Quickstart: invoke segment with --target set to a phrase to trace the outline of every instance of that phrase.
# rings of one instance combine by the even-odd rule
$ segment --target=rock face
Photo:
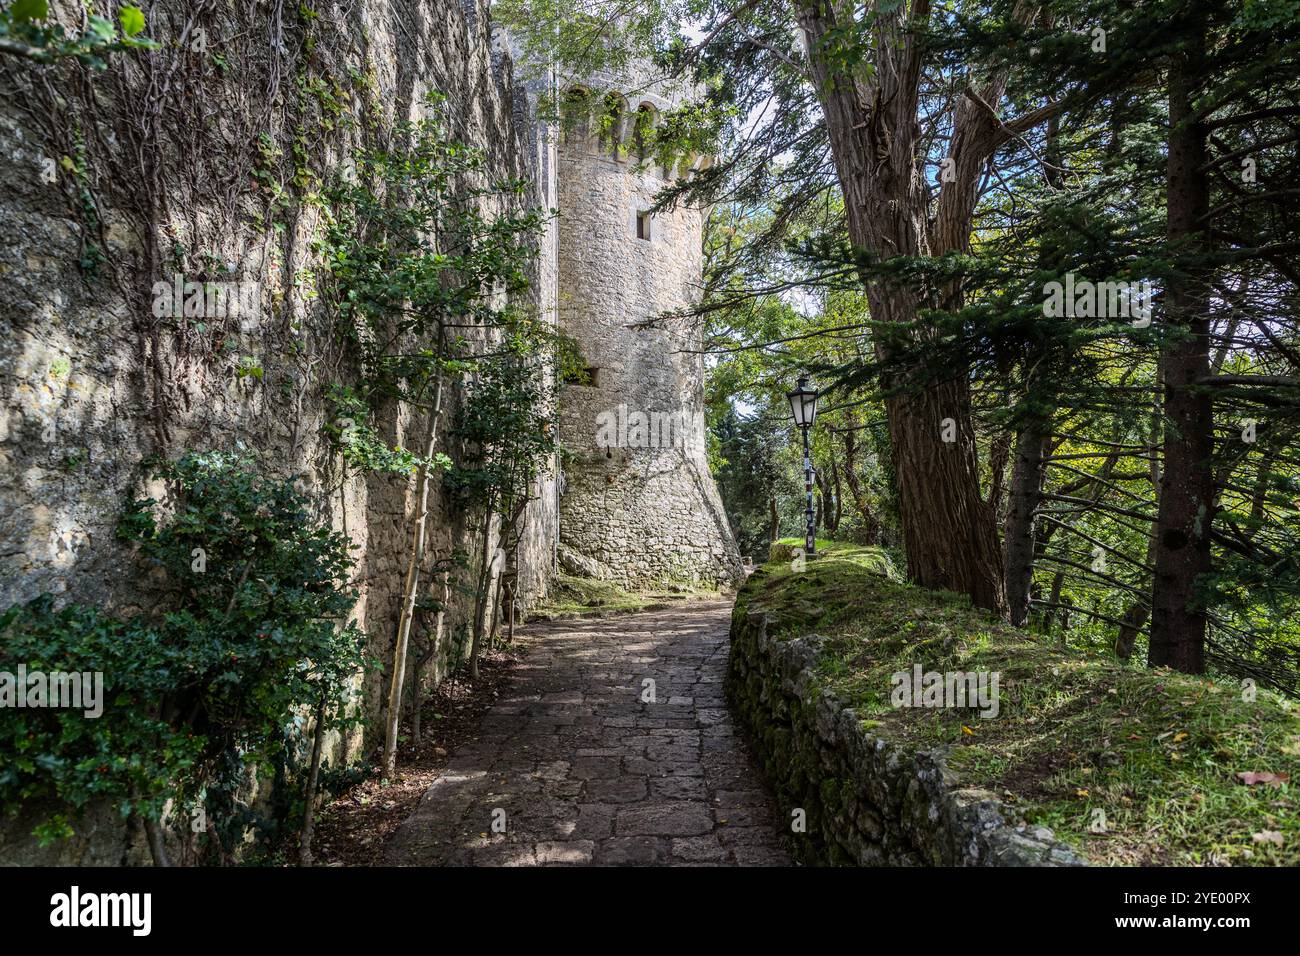
[[[739,557],[707,462],[703,400],[703,362],[697,336],[685,321],[648,322],[662,313],[686,308],[694,303],[701,276],[702,210],[685,206],[651,212],[656,194],[674,177],[690,175],[705,159],[677,158],[668,168],[645,155],[639,133],[673,103],[674,92],[649,77],[592,76],[589,93],[580,85],[568,87],[568,98],[599,97],[599,106],[584,111],[603,120],[571,123],[558,146],[559,190],[559,327],[580,346],[587,372],[567,384],[560,397],[561,439],[570,456],[564,469],[560,509],[560,540],[573,551],[597,561],[617,582],[632,588],[664,584],[731,585],[741,578]],[[638,90],[630,101],[617,90]]]
[[[816,864],[923,866],[1072,866],[1084,863],[1070,848],[1056,841],[1051,829],[1017,824],[994,794],[980,790],[955,788],[945,773],[941,752],[912,750],[870,733],[854,711],[828,691],[818,690],[812,678],[822,640],[815,635],[778,641],[768,635],[769,618],[761,611],[733,617],[726,694],[739,720],[749,732],[786,817],[802,809],[807,831],[792,843],[805,862]]]

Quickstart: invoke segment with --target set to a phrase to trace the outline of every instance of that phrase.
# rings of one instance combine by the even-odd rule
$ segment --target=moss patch
[[[692,600],[720,599],[724,596],[715,591],[700,591],[683,588],[669,588],[645,591],[627,591],[610,581],[601,581],[561,574],[556,577],[546,601],[527,613],[527,620],[550,620],[564,617],[637,611],[663,607]]]
[[[991,789],[1031,822],[1047,825],[1094,863],[1146,865],[1300,865],[1300,812],[1294,780],[1300,768],[1300,717],[1294,704],[1262,689],[1249,701],[1238,684],[1125,665],[1100,654],[1066,651],[1038,636],[1009,627],[956,595],[924,591],[892,580],[876,570],[877,556],[869,550],[841,547],[809,562],[802,572],[780,562],[761,567],[740,591],[736,614],[759,609],[771,615],[770,634],[778,639],[816,632],[829,638],[815,668],[821,683],[846,699],[877,734],[917,749],[943,748],[960,785]],[[995,718],[982,719],[974,709],[893,708],[891,676],[918,664],[926,671],[997,672],[1000,710]],[[1244,782],[1240,774],[1272,774],[1253,783]]]

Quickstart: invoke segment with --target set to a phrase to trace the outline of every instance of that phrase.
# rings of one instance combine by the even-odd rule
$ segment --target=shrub
[[[57,611],[48,595],[22,606],[11,607],[0,618],[0,669],[15,675],[22,664],[31,671],[96,672],[103,674],[102,716],[88,719],[82,710],[42,708],[9,711],[0,725],[0,807],[12,815],[27,801],[59,805],[39,822],[34,833],[44,845],[71,834],[71,820],[93,800],[108,799],[124,814],[139,813],[157,818],[176,780],[193,769],[204,742],[158,718],[158,704],[184,666],[176,647],[168,646],[154,631],[109,617],[95,608],[72,605]]]
[[[152,471],[168,485],[166,500],[132,500],[119,526],[119,537],[135,543],[155,609],[131,621],[119,621],[94,608],[74,606],[55,611],[49,598],[6,612],[3,660],[72,671],[102,670],[107,701],[103,717],[88,720],[78,711],[22,710],[6,721],[0,740],[20,758],[0,771],[0,798],[7,810],[36,797],[51,797],[61,804],[37,829],[45,840],[70,832],[68,819],[97,795],[115,798],[121,811],[157,820],[169,798],[188,810],[202,807],[217,849],[224,857],[241,839],[248,815],[237,807],[237,792],[253,768],[268,768],[281,758],[289,726],[306,708],[321,708],[346,722],[353,678],[364,665],[364,634],[346,619],[356,595],[343,584],[352,566],[346,538],[319,524],[293,482],[261,476],[250,460],[232,454],[191,454]]]

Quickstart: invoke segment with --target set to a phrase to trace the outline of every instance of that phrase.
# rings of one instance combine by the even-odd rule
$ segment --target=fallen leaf
[[[1173,742],[1177,743],[1188,738],[1188,733],[1184,732],[1179,732],[1173,737]]]
[[[1266,831],[1255,832],[1252,836],[1252,841],[1256,843],[1272,843],[1279,846],[1283,846],[1284,840],[1283,835],[1278,831]]]
[[[974,735],[975,731],[968,726],[963,724],[962,729],[963,733],[970,735]]]
[[[1282,784],[1289,781],[1289,773],[1256,772],[1237,772],[1237,776],[1246,786],[1253,786],[1259,784],[1264,784],[1276,788],[1280,788]]]

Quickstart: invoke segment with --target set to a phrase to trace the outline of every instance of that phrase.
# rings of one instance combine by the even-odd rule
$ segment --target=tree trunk
[[[833,530],[837,531],[842,517],[842,489],[838,470],[832,446],[831,465],[831,485],[834,498],[834,526]]]
[[[515,595],[517,572],[506,579],[505,588],[503,599],[506,609],[506,641],[508,645],[513,644],[516,611],[515,604]]]
[[[308,866],[313,864],[312,842],[314,831],[315,806],[325,731],[327,706],[326,697],[323,692],[314,715],[313,741],[308,778],[306,784],[304,798],[304,816],[299,845],[299,865]]]
[[[1179,258],[1164,291],[1168,323],[1186,334],[1165,344],[1160,357],[1166,419],[1163,473],[1156,526],[1156,549],[1148,664],[1201,674],[1205,666],[1206,610],[1196,594],[1197,579],[1211,571],[1210,533],[1214,510],[1213,441],[1213,410],[1210,396],[1194,382],[1210,372],[1209,307],[1205,268],[1194,261],[1205,252],[1206,243],[1204,218],[1208,210],[1208,187],[1205,170],[1205,131],[1202,124],[1192,120],[1203,48],[1203,36],[1192,42],[1191,49],[1174,57],[1169,74],[1170,125],[1167,166],[1167,237]]]
[[[832,535],[838,530],[839,508],[832,487],[832,482],[819,470],[814,474],[819,493],[818,502],[818,526],[824,527],[828,535]],[[832,469],[834,467],[832,458]]]
[[[881,527],[867,501],[856,471],[856,435],[851,429],[843,434],[845,449],[844,477],[856,508],[863,521],[865,542],[871,545],[878,544]]]
[[[794,0],[799,22],[806,34],[810,71],[824,114],[853,245],[873,258],[936,255],[967,249],[980,169],[1002,139],[987,111],[964,98],[956,106],[951,144],[956,177],[942,187],[933,222],[918,155],[921,46],[929,6],[896,7],[875,12],[872,74],[845,63],[838,38],[859,29],[851,0]],[[1001,552],[993,512],[981,497],[967,374],[963,368],[951,369],[947,378],[922,380],[925,368],[895,368],[882,379],[910,580],[922,586],[967,594],[976,605],[1001,612],[1005,606]],[[924,293],[863,273],[872,322],[879,328],[900,329],[917,344],[934,333],[920,317],[922,307],[959,308],[962,296],[958,287]],[[1005,80],[1005,73],[985,84],[983,102],[998,102]],[[891,349],[880,334],[872,338],[878,359],[888,366]],[[950,419],[957,441],[944,442],[945,421]]]
[[[987,501],[992,512],[995,524],[1004,525],[1006,516],[1004,504],[1006,468],[1011,455],[1013,439],[1009,432],[1000,431],[991,444],[989,457],[990,473],[990,483]]]
[[[1144,586],[1146,590],[1145,600],[1139,599],[1130,604],[1122,618],[1124,622],[1118,630],[1115,646],[1115,653],[1119,659],[1126,660],[1130,658],[1136,640],[1150,616],[1150,581],[1148,577]],[[1150,444],[1154,447],[1158,442],[1161,425],[1160,407],[1158,397],[1153,403],[1150,425]],[[1153,452],[1148,463],[1150,484],[1156,494],[1156,508],[1159,509],[1160,471],[1156,456]],[[1154,525],[1148,538],[1145,562],[1150,567],[1154,567],[1156,556],[1156,533]]]
[[[421,676],[424,667],[432,660],[437,649],[437,645],[434,640],[428,639],[413,665],[406,707],[411,733],[411,744],[417,748],[422,745],[422,730],[421,713],[422,709]]]
[[[441,593],[433,631],[429,637],[426,649],[416,664],[412,689],[411,719],[412,737],[414,745],[418,747],[422,744],[422,701],[420,693],[420,676],[423,668],[438,652],[442,645],[446,608],[450,593],[450,571],[444,569],[441,573]]]
[[[478,662],[484,630],[486,626],[484,619],[488,611],[487,604],[491,592],[494,564],[491,553],[491,538],[493,510],[489,503],[485,508],[485,516],[482,531],[482,546],[479,579],[475,597],[474,617],[470,659],[470,678],[476,680],[479,675]]]
[[[1128,608],[1122,618],[1124,623],[1119,628],[1115,644],[1115,654],[1121,660],[1128,660],[1131,655],[1134,644],[1150,613],[1146,605],[1139,602],[1133,602]]]
[[[441,410],[443,387],[442,378],[439,374],[435,388],[435,394],[423,444],[425,458],[419,473],[416,495],[416,514],[412,529],[412,543],[406,572],[401,609],[393,655],[393,662],[389,692],[383,760],[384,775],[390,779],[395,774],[396,754],[403,691],[405,682],[407,649],[417,596],[420,568],[425,551],[431,460],[436,450],[437,428]],[[441,355],[443,334],[440,330],[437,354]]]
[[[1006,594],[1011,624],[1022,627],[1028,619],[1035,552],[1035,512],[1039,505],[1045,466],[1044,457],[1048,438],[1039,422],[1030,422],[1017,433],[1007,512],[1005,535]]]
[[[999,612],[1005,608],[1001,555],[992,510],[980,496],[974,435],[969,416],[969,396],[964,382],[947,382],[916,394],[902,394],[887,403],[894,468],[898,479],[900,508],[909,579],[921,586],[969,595],[974,605]],[[941,437],[943,419],[955,419],[958,441],[946,444]]]
[[[1057,605],[1061,604],[1061,592],[1065,577],[1064,572],[1058,571],[1054,576],[1047,604],[1049,605],[1044,620],[1044,633],[1050,634],[1054,626],[1054,622],[1059,620],[1061,628],[1068,626],[1068,618],[1065,614],[1063,609],[1058,609]]]
[[[780,532],[780,521],[776,496],[769,496],[769,503],[770,518],[769,529],[769,547],[774,544],[779,540]]]
[[[166,850],[164,835],[159,821],[143,816],[141,818],[152,860],[155,866],[168,867],[172,866]]]

